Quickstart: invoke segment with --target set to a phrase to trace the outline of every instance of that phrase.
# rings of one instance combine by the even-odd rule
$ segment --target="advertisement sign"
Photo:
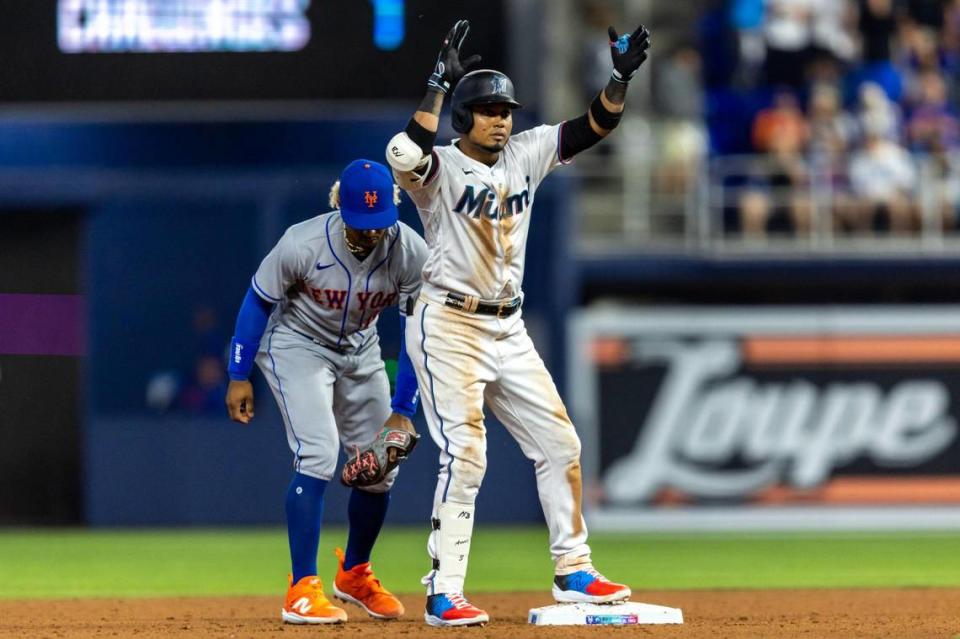
[[[670,309],[645,312],[624,310],[585,311],[572,324],[571,408],[584,441],[585,471],[595,511],[641,509],[646,512],[682,507],[753,506],[960,506],[960,443],[957,398],[960,387],[960,308],[809,307],[795,308]]]

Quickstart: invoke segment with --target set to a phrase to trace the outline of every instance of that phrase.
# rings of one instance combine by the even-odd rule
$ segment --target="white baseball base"
[[[682,609],[627,601],[617,604],[599,604],[577,603],[559,604],[530,609],[527,622],[536,625],[628,625],[651,624],[683,624]]]

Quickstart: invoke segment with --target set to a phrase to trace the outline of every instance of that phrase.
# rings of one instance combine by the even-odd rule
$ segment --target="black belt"
[[[307,339],[318,345],[326,348],[341,354],[345,354],[349,352],[350,346],[344,347],[329,344],[319,339],[308,334],[292,328],[290,330]]]
[[[518,296],[506,302],[500,303],[487,303],[480,301],[477,302],[475,307],[471,310],[467,302],[467,296],[456,293],[448,293],[444,302],[445,306],[450,307],[467,312],[472,312],[477,314],[492,315],[501,318],[509,317],[521,308],[521,297]]]

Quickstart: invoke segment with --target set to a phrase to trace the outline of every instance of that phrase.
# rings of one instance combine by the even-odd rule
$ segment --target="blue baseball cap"
[[[392,227],[398,220],[398,211],[394,201],[394,183],[390,170],[382,164],[367,159],[358,159],[349,164],[341,173],[339,193],[341,215],[346,225],[359,230],[372,230]]]

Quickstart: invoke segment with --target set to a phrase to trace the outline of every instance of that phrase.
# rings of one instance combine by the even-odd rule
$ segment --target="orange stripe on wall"
[[[590,342],[590,354],[593,362],[600,366],[612,367],[624,364],[630,355],[627,341],[621,338],[611,338],[599,337]]]
[[[744,358],[749,364],[866,363],[921,363],[960,362],[960,336],[912,337],[875,337],[745,338],[742,343]]]
[[[914,477],[844,477],[835,479],[821,487],[808,491],[802,491],[781,486],[773,487],[757,496],[754,501],[766,504],[801,503],[864,504],[960,504],[960,477]]]

